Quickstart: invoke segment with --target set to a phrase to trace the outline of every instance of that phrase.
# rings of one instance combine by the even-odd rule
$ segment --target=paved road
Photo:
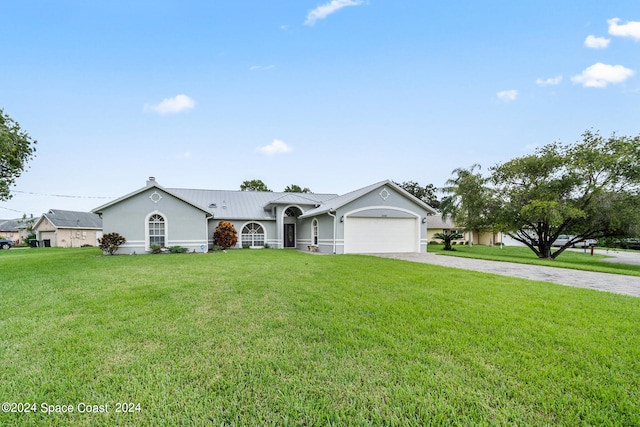
[[[431,264],[509,276],[554,283],[640,297],[640,277],[596,272],[591,272],[560,268],[475,259],[441,255],[430,253],[393,253],[389,254],[374,254],[378,256]],[[636,264],[640,264],[640,253],[619,252],[622,256],[611,262],[622,262]],[[617,255],[614,253],[607,253],[611,256]]]

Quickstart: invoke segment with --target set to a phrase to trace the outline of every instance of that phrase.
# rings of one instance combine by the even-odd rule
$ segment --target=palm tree
[[[450,233],[439,232],[434,234],[434,238],[438,239],[443,240],[445,247],[444,245],[444,250],[453,250],[451,243],[454,239],[455,240],[463,238],[462,234],[456,231],[454,231]]]
[[[488,227],[487,215],[490,204],[490,192],[486,185],[489,180],[476,171],[481,169],[480,164],[474,164],[469,169],[459,168],[455,169],[452,173],[454,177],[446,181],[445,186],[441,190],[448,195],[442,201],[440,207],[443,219],[446,219],[449,215],[457,225],[470,232],[469,245],[472,246],[472,231],[479,231]]]

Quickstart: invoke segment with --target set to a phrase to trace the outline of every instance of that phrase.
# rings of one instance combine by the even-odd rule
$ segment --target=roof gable
[[[35,229],[45,217],[55,228],[72,228],[95,229],[102,229],[102,219],[97,214],[90,212],[83,212],[51,209],[38,220],[34,227]]]
[[[374,191],[385,186],[390,187],[406,198],[431,213],[436,213],[436,210],[419,199],[412,195],[390,180],[385,180],[380,182],[370,185],[335,198],[328,201],[322,205],[305,213],[305,214],[300,217],[308,217],[329,212],[333,212],[338,209]]]

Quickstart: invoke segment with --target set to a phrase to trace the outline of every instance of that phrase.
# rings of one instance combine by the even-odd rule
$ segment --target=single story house
[[[37,220],[33,228],[37,240],[46,242],[46,244],[55,247],[80,247],[85,245],[98,246],[98,239],[102,237],[102,220],[99,215],[89,212],[81,212],[55,209],[51,209]]]
[[[441,213],[427,217],[428,241],[441,241],[433,236],[437,233],[450,233],[456,231],[464,236],[460,239],[453,240],[458,244],[463,244],[469,241],[469,232],[465,231],[460,227],[459,228],[449,216],[444,220]],[[495,233],[492,231],[481,231],[480,233],[476,232],[472,233],[472,243],[489,246],[502,243],[503,237],[502,233]]]
[[[442,214],[438,213],[427,218],[428,240],[429,242],[436,241],[441,241],[433,236],[438,233],[451,234],[449,233],[458,232],[463,235],[463,237],[455,240],[458,245],[467,241],[467,233],[462,229],[456,226],[450,216],[443,220]]]
[[[0,238],[5,238],[13,241],[19,244],[26,236],[26,226],[22,219],[16,219],[4,220],[0,219]]]
[[[206,252],[213,247],[213,233],[221,220],[230,221],[238,232],[238,247],[260,248],[268,244],[272,248],[295,248],[330,253],[425,252],[427,241],[427,216],[436,213],[434,209],[407,192],[388,179],[343,195],[330,194],[212,190],[169,188],[161,187],[152,176],[143,187],[91,211],[102,217],[104,233],[117,232],[128,240],[118,249],[119,254],[145,253],[150,251],[150,244],[157,243],[164,247],[181,246],[192,252]]]

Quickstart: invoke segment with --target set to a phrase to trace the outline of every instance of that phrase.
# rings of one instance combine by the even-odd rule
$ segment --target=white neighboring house
[[[153,242],[165,247],[182,246],[193,252],[206,252],[213,247],[212,234],[221,220],[230,221],[238,232],[238,247],[254,247],[293,248],[328,253],[426,252],[427,239],[427,216],[437,212],[433,209],[388,179],[343,195],[331,194],[243,191],[186,189],[161,187],[152,176],[143,187],[91,211],[101,216],[105,233],[117,232],[128,240],[118,251],[119,254],[148,253]]]

